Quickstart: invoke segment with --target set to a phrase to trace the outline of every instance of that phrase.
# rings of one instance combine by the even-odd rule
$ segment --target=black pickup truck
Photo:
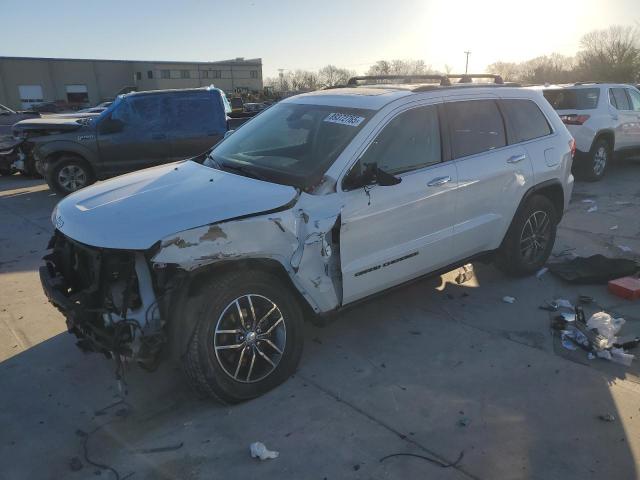
[[[64,195],[89,185],[96,181],[139,169],[187,158],[203,153],[223,138],[226,132],[235,128],[247,119],[228,119],[230,107],[224,93],[215,87],[193,89],[135,92],[120,96],[104,111],[98,115],[72,116],[54,116],[18,122],[13,128],[14,138],[21,140],[16,168],[28,174],[39,173],[44,176],[50,188],[60,194]]]

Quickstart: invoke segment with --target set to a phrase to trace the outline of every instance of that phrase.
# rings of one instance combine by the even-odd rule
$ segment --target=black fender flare
[[[598,131],[597,131],[592,142],[589,152],[592,150],[595,144],[600,138],[605,137],[610,140],[611,154],[615,149],[615,131],[612,129],[603,129]]]
[[[45,165],[57,161],[60,155],[66,153],[76,155],[84,159],[93,172],[97,175],[96,166],[98,163],[98,155],[89,148],[79,143],[67,140],[53,140],[55,141],[39,143],[34,146],[34,153],[47,169]]]
[[[564,213],[564,190],[562,184],[559,179],[549,179],[533,186],[528,189],[523,196],[515,212],[501,243],[501,248],[511,229],[512,229],[513,223],[524,207],[529,199],[534,195],[542,193],[550,199],[558,211],[558,222],[561,220]]]

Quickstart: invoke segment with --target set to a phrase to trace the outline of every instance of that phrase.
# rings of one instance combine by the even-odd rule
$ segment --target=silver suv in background
[[[600,180],[604,175],[613,155],[622,157],[627,155],[640,153],[640,91],[632,85],[588,83],[584,82],[568,85],[554,86],[543,89],[543,94],[558,114],[576,140],[576,158],[574,164],[575,173],[578,178],[591,181]]]

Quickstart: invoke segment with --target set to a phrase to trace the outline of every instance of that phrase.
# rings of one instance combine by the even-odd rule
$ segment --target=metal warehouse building
[[[0,57],[0,103],[15,109],[27,109],[35,104],[53,101],[69,102],[73,104],[92,105],[111,99],[124,89],[148,90],[207,86],[212,84],[228,93],[237,92],[257,92],[263,90],[261,58],[253,59],[236,58],[232,60],[205,62],[141,61],[41,58],[19,57]]]

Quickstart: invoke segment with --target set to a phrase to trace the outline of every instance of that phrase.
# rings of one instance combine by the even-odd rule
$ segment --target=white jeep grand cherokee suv
[[[573,139],[549,104],[535,91],[498,85],[450,85],[448,77],[437,78],[439,85],[412,83],[356,86],[315,92],[286,99],[255,117],[202,156],[125,175],[73,193],[59,203],[51,216],[56,230],[40,274],[47,297],[66,315],[69,331],[77,336],[79,347],[153,368],[166,351],[182,361],[188,378],[199,391],[228,403],[254,398],[284,381],[294,372],[302,353],[304,316],[329,314],[364,298],[425,275],[455,267],[483,254],[496,253],[500,265],[513,274],[529,274],[543,266],[552,248],[558,224],[569,201],[574,180],[571,172]]]
[[[607,167],[614,153],[619,156],[640,153],[640,90],[630,85],[616,84],[578,83],[543,89],[543,95],[555,109],[575,139],[577,148],[574,169],[578,178],[593,181],[600,180],[604,175]]]

